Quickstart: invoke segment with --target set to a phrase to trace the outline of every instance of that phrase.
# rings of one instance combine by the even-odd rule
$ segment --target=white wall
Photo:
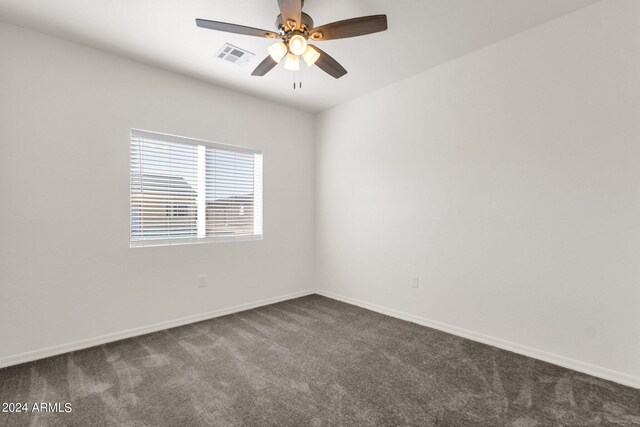
[[[320,289],[357,301],[401,312],[425,323],[436,321],[483,339],[640,387],[640,32],[640,1],[614,0],[602,2],[320,114],[317,124],[317,281]],[[420,289],[409,288],[411,274],[420,274]]]
[[[277,297],[313,288],[313,116],[209,85],[91,49],[0,23],[0,361],[15,361],[10,356],[260,300]],[[130,249],[128,240],[129,180],[129,134],[131,127],[263,149],[264,157],[264,241],[225,243]],[[281,121],[285,116],[289,134],[300,135],[300,139],[283,138]],[[208,287],[198,290],[196,276],[205,273]]]

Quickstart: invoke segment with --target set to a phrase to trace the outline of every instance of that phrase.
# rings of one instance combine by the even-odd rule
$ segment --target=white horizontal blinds
[[[198,149],[197,145],[166,141],[157,138],[133,134],[131,141],[130,177],[131,175],[130,238],[131,242],[135,242],[170,239],[190,239],[198,236],[197,209],[198,181]]]
[[[131,140],[131,181],[130,236],[131,246],[139,246],[219,241],[260,239],[262,235],[262,154],[251,149],[212,143],[174,136],[157,134],[145,131],[133,130]]]
[[[255,153],[238,152],[214,148],[206,148],[206,235],[215,237],[228,236],[254,236],[254,222],[262,220],[256,216],[255,201]]]

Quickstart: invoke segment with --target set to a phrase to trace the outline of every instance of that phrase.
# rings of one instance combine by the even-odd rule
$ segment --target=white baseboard
[[[150,325],[144,326],[68,343],[0,358],[0,368],[19,364],[79,350],[120,340],[189,324],[255,308],[304,296],[310,295],[315,293],[315,289],[307,290],[239,305],[232,307],[220,309],[200,314],[157,323]]]
[[[635,388],[640,389],[640,377],[634,376],[548,352],[472,331],[422,317],[379,306],[368,302],[327,291],[318,289],[316,293],[323,296],[361,307],[373,311],[435,329],[451,334],[540,360],[593,376]]]
[[[640,378],[627,374],[566,357],[497,338],[473,331],[373,304],[365,301],[324,290],[307,290],[199,314],[105,335],[0,358],[0,368],[15,365],[124,339],[214,318],[316,293],[320,295],[354,305],[396,318],[408,321],[516,353],[530,357],[624,385],[640,389]]]

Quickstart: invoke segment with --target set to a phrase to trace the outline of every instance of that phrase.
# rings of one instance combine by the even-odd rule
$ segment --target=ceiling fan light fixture
[[[299,57],[298,56],[291,53],[290,53],[286,55],[285,66],[284,64],[285,69],[292,71],[299,71],[300,69]]]
[[[307,47],[307,43],[306,39],[302,36],[296,33],[289,41],[289,50],[295,55],[302,55],[306,51]]]
[[[280,63],[283,58],[285,57],[288,52],[288,48],[284,42],[279,42],[268,47],[268,52],[271,57],[275,62]]]
[[[308,67],[310,67],[315,64],[315,62],[319,59],[320,55],[320,53],[315,49],[311,46],[307,46],[307,48],[304,53],[303,57]]]

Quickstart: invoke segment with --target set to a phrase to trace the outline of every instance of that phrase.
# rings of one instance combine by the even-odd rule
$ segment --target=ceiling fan
[[[333,58],[319,48],[308,43],[309,39],[315,42],[353,37],[384,31],[388,28],[386,15],[375,15],[348,19],[316,27],[311,16],[301,11],[305,0],[278,0],[280,12],[276,19],[276,31],[272,31],[239,25],[202,19],[195,19],[198,27],[220,31],[273,39],[282,39],[268,48],[269,55],[260,63],[252,73],[253,76],[264,76],[279,63],[284,59],[286,69],[297,72],[300,68],[300,57],[302,57],[308,66],[316,65],[330,75],[337,79],[345,75],[347,71]]]

